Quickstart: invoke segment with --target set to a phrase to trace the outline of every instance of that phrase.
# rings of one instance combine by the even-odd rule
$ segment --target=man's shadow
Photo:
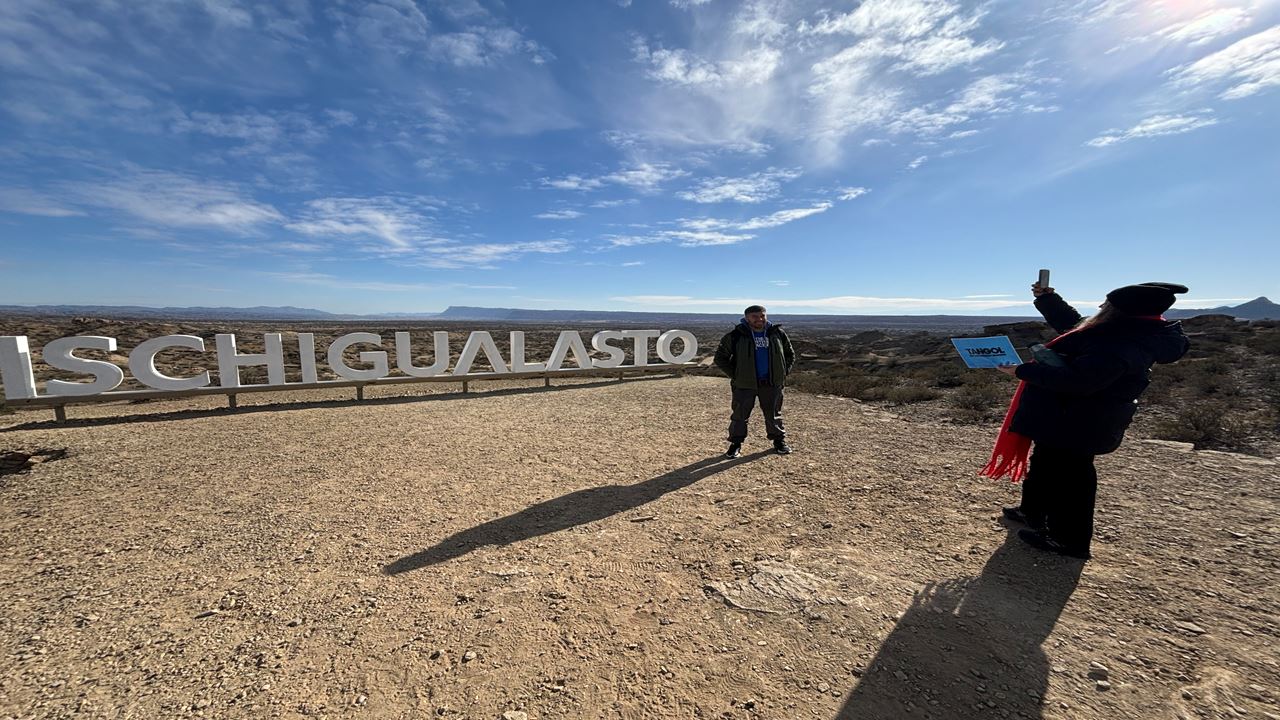
[[[506,545],[593,522],[642,506],[668,493],[687,486],[718,473],[768,455],[772,451],[762,451],[734,459],[719,457],[705,459],[642,482],[630,485],[609,485],[579,490],[529,507],[516,513],[481,524],[447,537],[435,545],[398,559],[383,567],[383,574],[394,575],[426,567],[459,557],[485,545],[499,546]]]
[[[836,720],[963,719],[990,718],[1000,711],[1019,718],[1043,718],[1042,701],[1048,685],[1049,662],[1042,646],[1075,589],[1084,563],[1028,548],[1011,532],[977,577],[963,577],[931,583],[919,591],[847,699]]]

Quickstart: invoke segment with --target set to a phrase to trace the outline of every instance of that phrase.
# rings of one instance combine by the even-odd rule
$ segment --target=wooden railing
[[[628,374],[665,373],[682,374],[685,370],[697,367],[694,363],[619,366],[615,368],[574,368],[561,370],[512,373],[484,373],[422,377],[393,376],[372,380],[333,380],[310,383],[289,383],[281,385],[251,385],[235,387],[212,386],[183,391],[139,390],[110,391],[93,395],[53,395],[6,400],[5,406],[15,409],[53,409],[58,422],[66,421],[66,405],[161,399],[174,399],[215,395],[227,395],[229,408],[237,408],[237,395],[253,393],[342,388],[356,388],[356,400],[364,400],[365,388],[424,383],[461,382],[463,394],[470,391],[470,383],[489,380],[543,379],[545,386],[550,387],[553,379],[575,377],[610,377],[622,381]]]

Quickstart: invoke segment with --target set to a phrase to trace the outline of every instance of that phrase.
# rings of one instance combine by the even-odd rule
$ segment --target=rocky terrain
[[[977,479],[996,427],[946,422],[920,405],[887,405],[793,391],[786,402],[795,455],[767,455],[758,415],[743,459],[720,460],[728,400],[724,379],[694,376],[615,382],[563,382],[554,388],[493,382],[462,396],[446,386],[379,388],[362,404],[335,390],[247,396],[235,412],[218,398],[77,407],[70,424],[57,425],[46,411],[0,415],[0,717],[279,718],[963,718],[1280,718],[1279,466],[1274,459],[1136,438],[1099,463],[1102,478],[1094,559],[1086,563],[1043,555],[1020,544],[997,520],[1000,505],[1017,500],[1017,486]]]

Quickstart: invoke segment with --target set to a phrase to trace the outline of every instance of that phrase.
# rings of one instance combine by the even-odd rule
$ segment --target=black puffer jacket
[[[1116,450],[1137,409],[1137,399],[1149,384],[1152,364],[1174,362],[1186,353],[1190,345],[1179,323],[1139,318],[1124,318],[1079,331],[1055,343],[1052,349],[1066,361],[1065,368],[1036,363],[1019,365],[1016,375],[1027,383],[1009,429],[1044,445],[1098,455]],[[1039,296],[1034,304],[1053,328],[1061,333],[1071,329],[1082,317],[1059,296],[1051,293]]]

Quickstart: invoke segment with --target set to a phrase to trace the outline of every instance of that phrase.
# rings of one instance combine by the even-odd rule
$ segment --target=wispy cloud
[[[499,262],[513,260],[528,254],[557,254],[569,252],[573,246],[567,240],[556,239],[552,240],[503,243],[448,244],[425,248],[420,259],[421,264],[431,267],[454,269],[470,266],[486,268],[496,266]]]
[[[107,180],[91,182],[80,181],[63,183],[60,187],[68,197],[73,198],[80,204],[120,212],[147,223],[165,227],[207,227],[233,232],[246,232],[265,225],[282,223],[286,217],[271,205],[254,200],[235,184],[202,179],[178,173],[153,170],[137,170],[131,173]]]
[[[928,155],[923,155],[917,157],[911,161],[907,165],[907,169],[912,170],[916,169],[923,165],[928,159]]]
[[[562,190],[585,191],[595,190],[610,184],[619,185],[643,192],[649,192],[665,182],[689,175],[687,171],[676,168],[666,163],[656,163],[640,162],[631,164],[609,174],[594,177],[572,174],[557,178],[544,177],[539,181],[543,187]]]
[[[847,201],[856,199],[870,192],[870,189],[865,187],[858,186],[856,187],[846,187],[839,190],[838,198],[842,201]]]
[[[1185,87],[1194,87],[1208,85],[1230,85],[1220,95],[1221,99],[1233,100],[1251,96],[1268,88],[1280,85],[1280,25],[1276,25],[1238,41],[1226,48],[1186,65],[1171,70],[1170,74],[1177,85]]]
[[[570,209],[563,209],[549,211],[537,214],[534,217],[538,219],[555,220],[570,220],[584,216],[582,212]]]
[[[1130,128],[1125,130],[1113,129],[1086,142],[1086,145],[1094,147],[1104,147],[1131,140],[1186,133],[1201,128],[1217,124],[1217,119],[1208,116],[1178,115],[1156,115],[1147,118]]]
[[[695,189],[676,193],[679,198],[699,203],[714,203],[730,201],[740,203],[758,203],[776,197],[781,191],[782,183],[798,178],[802,173],[797,169],[771,169],[742,177],[733,178],[725,177],[716,177],[702,180]]]
[[[298,218],[286,224],[286,228],[305,235],[320,237],[374,239],[394,250],[407,250],[424,243],[439,242],[432,236],[432,222],[424,212],[427,207],[422,200],[393,197],[347,198],[327,198],[309,201]]]

